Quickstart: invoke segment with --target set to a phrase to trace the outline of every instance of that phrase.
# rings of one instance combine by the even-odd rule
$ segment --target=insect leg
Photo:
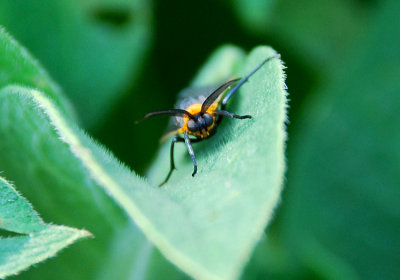
[[[166,178],[159,186],[160,187],[162,187],[169,179],[174,169],[176,169],[174,161],[174,144],[177,142],[186,142],[184,138],[177,136],[175,136],[172,141],[171,143],[170,150],[170,170]],[[196,139],[189,140],[189,142],[196,143],[201,141],[205,139],[200,138],[196,138]],[[192,152],[191,156],[193,160],[194,154],[191,145],[190,146]],[[197,163],[196,165],[196,172],[197,170]],[[189,153],[190,155],[190,151],[189,149]],[[193,158],[192,156],[193,153]]]
[[[185,142],[185,141],[182,137],[176,136],[175,136],[172,141],[171,143],[170,150],[170,170],[166,178],[159,186],[160,187],[166,183],[169,179],[174,169],[176,169],[174,162],[174,144],[177,142]]]
[[[188,133],[186,130],[184,134],[184,139],[190,156],[191,156],[193,162],[194,168],[194,172],[193,170],[192,176],[194,177],[197,172],[197,164],[193,149],[191,143],[190,139],[189,138]]]
[[[260,64],[255,68],[246,76],[225,96],[221,104],[221,109],[224,110],[228,101],[239,88],[255,73],[262,67],[265,63],[274,58],[280,58],[280,54],[276,54],[267,58]]]
[[[244,116],[237,115],[233,113],[228,112],[223,110],[215,110],[213,113],[213,114],[226,117],[240,119],[249,119],[253,117],[249,115],[242,115]]]

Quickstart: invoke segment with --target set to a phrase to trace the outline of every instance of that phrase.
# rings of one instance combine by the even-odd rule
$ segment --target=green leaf
[[[133,230],[128,228],[128,229],[121,231],[112,244],[112,249],[107,257],[111,260],[106,265],[100,266],[96,279],[104,280],[111,279],[176,279],[176,280],[189,278],[164,258],[160,252],[148,240],[142,240],[138,245],[137,236]],[[135,243],[135,247],[131,246]]]
[[[8,90],[0,90],[0,109],[2,128],[0,133],[2,140],[0,144],[0,170],[9,178],[18,185],[18,189],[29,199],[46,219],[58,224],[65,224],[78,228],[85,228],[94,234],[95,239],[77,244],[59,256],[54,260],[22,274],[19,278],[34,279],[86,279],[95,278],[101,267],[112,261],[121,263],[127,256],[119,254],[112,260],[108,257],[112,246],[121,235],[120,231],[127,231],[132,237],[125,246],[134,250],[145,241],[143,234],[136,227],[131,224],[125,215],[91,178],[89,173],[84,170],[78,161],[58,138],[50,123],[43,117],[37,118],[36,110],[30,109],[23,104],[19,107],[4,96],[8,94]],[[68,112],[60,102],[59,91],[44,71],[32,57],[8,35],[2,29],[0,33],[1,57],[0,72],[1,86],[14,83],[44,90],[44,95],[50,98],[60,112]],[[129,275],[129,267],[118,271]],[[71,121],[70,115],[64,115]]]
[[[265,65],[243,88],[236,98],[237,103],[233,111],[239,114],[251,114],[255,119],[250,121],[227,120],[216,136],[202,144],[194,147],[198,159],[199,173],[195,178],[190,177],[193,167],[183,145],[175,147],[175,159],[178,170],[174,173],[165,188],[175,201],[179,201],[190,222],[190,226],[180,226],[179,230],[190,236],[193,235],[197,237],[186,248],[197,263],[204,265],[198,268],[197,277],[235,278],[249,256],[251,250],[269,219],[279,195],[283,171],[283,144],[284,138],[283,123],[285,115],[285,103],[283,74],[279,60],[274,60]],[[210,72],[202,81],[195,79],[195,85],[205,85],[217,83],[213,73],[219,78],[219,66],[212,69],[208,65],[234,65],[244,60],[241,56],[229,56],[228,53],[239,53],[231,48],[225,48],[213,55],[206,67]],[[169,143],[164,145],[149,175],[154,183],[161,183],[169,169]],[[271,49],[261,47],[254,50],[240,67],[240,75],[245,75],[261,61],[274,53]],[[178,223],[184,225],[187,221],[183,220]],[[227,57],[236,62],[227,62]]]
[[[69,96],[85,125],[92,128],[100,123],[123,93],[127,91],[128,86],[132,86],[133,82],[141,69],[142,64],[150,45],[152,16],[151,9],[151,2],[144,0],[134,0],[75,1],[65,0],[54,1],[50,0],[44,1],[5,0],[0,2],[0,24],[4,26],[43,63],[46,68],[62,87]]]
[[[60,88],[52,81],[48,74],[38,62],[30,55],[28,51],[24,48],[9,35],[7,33],[4,28],[0,27],[0,88],[1,88],[9,84],[13,84],[17,83],[28,87],[36,88],[44,92],[58,106],[61,111],[66,112],[72,117],[74,113],[70,104],[61,92]]]
[[[32,265],[54,256],[57,252],[81,238],[90,236],[90,233],[84,230],[80,230],[63,226],[49,225],[44,223],[25,198],[20,196],[12,186],[4,179],[0,177],[0,228],[11,232],[22,233],[22,235],[4,238],[0,236],[0,278],[16,274]]]
[[[400,241],[399,237],[400,221],[400,175],[399,170],[400,162],[399,97],[400,79],[400,36],[393,36],[400,28],[400,23],[398,19],[399,1],[382,1],[370,23],[371,28],[366,37],[358,42],[348,55],[349,59],[343,61],[343,67],[336,72],[330,83],[325,84],[312,99],[307,102],[292,135],[293,144],[290,163],[286,201],[280,221],[280,235],[285,237],[289,252],[294,252],[301,263],[323,279],[398,279],[400,275]]]
[[[94,142],[59,111],[52,101],[39,91],[11,85],[0,92],[0,133],[9,136],[0,143],[0,167],[9,170],[20,182],[25,180],[17,175],[24,169],[38,168],[42,170],[41,180],[62,179],[57,188],[65,187],[65,192],[82,193],[81,205],[89,204],[86,191],[90,190],[100,205],[103,200],[108,208],[103,211],[112,217],[119,215],[98,192],[96,186],[101,186],[127,213],[168,259],[195,278],[228,279],[237,277],[269,220],[280,193],[284,168],[283,155],[284,145],[285,95],[282,65],[276,58],[263,67],[244,87],[238,96],[237,113],[252,113],[254,120],[232,122],[221,129],[218,136],[197,148],[200,169],[197,178],[191,178],[191,162],[182,158],[183,150],[177,151],[179,171],[174,174],[171,182],[162,189],[150,185],[123,166],[100,146]],[[275,53],[271,48],[260,47],[252,52],[240,69],[242,75],[247,73],[264,59]],[[159,169],[155,182],[166,174],[168,161],[167,145],[165,145],[155,169]],[[77,215],[82,215],[81,220],[89,215],[78,210],[73,220],[82,222]],[[79,180],[78,188],[67,178],[75,178]],[[125,222],[119,218],[122,227]],[[71,215],[66,207],[66,214]]]
[[[0,199],[0,227],[5,230],[17,233],[27,233],[39,231],[47,227],[43,222],[39,216],[33,209],[31,205],[24,198],[20,196],[12,186],[4,179],[0,176],[0,190],[1,194]]]

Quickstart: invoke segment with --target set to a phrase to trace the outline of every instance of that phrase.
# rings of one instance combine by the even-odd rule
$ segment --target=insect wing
[[[211,85],[213,86],[199,87],[191,88],[187,88],[183,90],[179,93],[178,98],[176,105],[176,108],[185,109],[189,107],[190,105],[195,104],[202,104],[208,96],[218,88],[218,85]]]

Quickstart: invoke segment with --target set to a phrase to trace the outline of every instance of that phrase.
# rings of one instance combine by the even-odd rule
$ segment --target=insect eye
[[[194,120],[190,119],[187,124],[188,129],[193,132],[198,130],[197,126]]]
[[[206,113],[202,116],[202,117],[207,127],[211,126],[213,123],[213,118],[210,114]]]

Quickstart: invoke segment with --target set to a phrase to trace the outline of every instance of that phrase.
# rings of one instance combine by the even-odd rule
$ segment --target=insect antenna
[[[155,116],[164,115],[173,116],[177,116],[184,117],[184,115],[188,116],[189,118],[194,119],[194,116],[185,110],[181,109],[171,109],[169,110],[162,110],[151,112],[147,114],[143,117],[135,122],[136,124],[144,120],[145,119]]]
[[[233,79],[235,80],[231,80],[225,83],[219,87],[213,92],[209,95],[203,103],[201,109],[201,113],[205,113],[209,107],[213,104],[226,89],[234,83],[240,80],[241,79]]]
[[[217,115],[231,118],[242,119],[250,119],[253,117],[250,115],[237,115],[233,113],[223,110],[214,110],[213,113],[215,115]]]
[[[276,54],[267,58],[260,64],[250,73],[243,78],[229,93],[225,96],[222,102],[222,108],[224,109],[228,101],[232,96],[248,79],[256,72],[267,62],[272,59],[281,57],[280,54]]]

